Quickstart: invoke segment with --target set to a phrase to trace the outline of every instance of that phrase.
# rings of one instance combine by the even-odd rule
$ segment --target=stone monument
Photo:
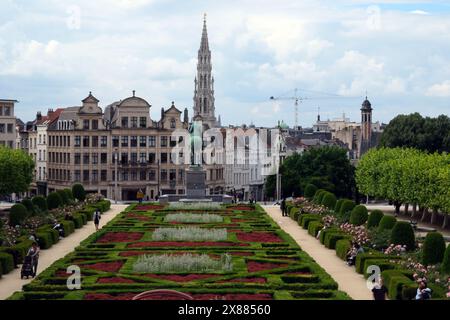
[[[191,161],[190,167],[186,171],[186,199],[206,199],[206,171],[202,167],[202,145],[203,141],[202,136],[202,125],[201,121],[194,121],[189,129],[190,133]]]

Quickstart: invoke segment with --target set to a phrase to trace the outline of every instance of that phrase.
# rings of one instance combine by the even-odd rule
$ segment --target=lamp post
[[[118,195],[117,197],[118,185],[118,150],[119,149],[115,148],[114,156],[115,162],[115,181],[114,194],[115,202],[117,205],[117,201]]]

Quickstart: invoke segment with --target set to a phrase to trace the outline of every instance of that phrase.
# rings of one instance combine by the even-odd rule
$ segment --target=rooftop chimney
[[[38,111],[36,116],[36,120],[41,120],[42,118],[41,112],[39,111]]]

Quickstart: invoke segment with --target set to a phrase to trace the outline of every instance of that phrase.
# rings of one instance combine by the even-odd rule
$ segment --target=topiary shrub
[[[74,197],[80,201],[84,201],[86,197],[86,195],[84,187],[80,184],[74,184],[72,188],[72,193]]]
[[[319,231],[323,229],[324,226],[321,221],[315,220],[317,221],[310,221],[308,227],[308,233],[313,236],[316,237]]]
[[[444,254],[446,249],[445,242],[444,238],[441,233],[435,232],[429,232],[426,236],[424,242],[422,252],[422,263],[425,265],[431,265],[443,262]]]
[[[341,222],[349,222],[352,209],[355,207],[355,203],[352,201],[347,199],[343,201],[340,208],[340,212],[338,214],[338,218],[340,221]]]
[[[14,268],[14,260],[12,255],[8,253],[2,252],[0,252],[0,265],[2,270],[2,274],[6,274],[13,270]]]
[[[336,205],[337,200],[335,195],[333,193],[329,192],[328,192],[324,194],[321,204],[328,208],[328,209],[333,210]]]
[[[345,239],[341,239],[336,242],[336,255],[341,259],[345,261],[347,258],[347,254],[349,251],[352,245],[351,242],[351,240],[347,239],[343,238]]]
[[[446,274],[450,274],[450,244],[449,244],[446,249],[444,255],[442,266],[442,272]]]
[[[391,230],[394,226],[396,224],[397,220],[394,216],[386,215],[384,215],[380,221],[378,228],[379,233],[380,232],[384,230]]]
[[[317,204],[321,205],[324,197],[328,192],[329,191],[325,191],[325,190],[319,194],[317,198]]]
[[[340,211],[340,207],[341,209],[342,203],[347,199],[339,199],[339,201],[338,199],[334,208],[334,212],[338,214]]]
[[[315,185],[311,184],[307,184],[305,188],[304,193],[305,198],[309,199],[307,200],[312,200],[315,194],[318,189]]]
[[[291,207],[289,213],[290,218],[296,221],[298,220],[300,209],[296,207]]]
[[[60,194],[56,192],[53,192],[49,194],[47,198],[47,206],[49,210],[51,210],[59,207],[63,205],[63,201],[61,198]]]
[[[326,193],[326,191],[322,189],[318,189],[315,194],[313,198],[313,202],[317,204],[320,204],[319,196],[320,198],[325,191]]]
[[[357,205],[352,209],[350,217],[350,222],[351,224],[359,226],[364,224],[367,221],[368,217],[368,212],[367,208],[363,205]]]
[[[62,201],[62,205],[66,205],[69,204],[70,199],[69,198],[67,194],[64,190],[59,190],[55,191],[60,195]]]
[[[405,245],[407,249],[407,250],[411,250],[415,248],[415,238],[414,231],[410,223],[408,222],[403,221],[400,221],[396,222],[392,230],[391,237],[391,243],[397,245]]]
[[[29,199],[23,199],[21,203],[25,206],[30,215],[34,213],[34,207],[32,201]]]
[[[64,190],[65,194],[66,193],[68,200],[69,198],[69,203],[73,201],[74,199],[74,197],[71,189],[67,188],[65,189]]]
[[[32,202],[34,206],[36,206],[42,211],[46,211],[48,208],[46,200],[43,196],[36,196],[32,198]]]
[[[335,232],[327,233],[324,238],[324,246],[330,249],[335,249],[337,241],[344,239],[351,240],[352,238],[351,236],[339,231],[337,232]]]
[[[49,249],[54,243],[52,234],[49,232],[45,232],[45,231],[43,232],[37,232],[36,234],[38,243],[40,248],[43,249]]]
[[[380,210],[372,210],[368,218],[367,225],[368,228],[374,228],[378,227],[379,224],[384,215],[384,213]]]
[[[12,226],[21,225],[28,216],[29,214],[26,208],[23,204],[16,204],[11,207],[9,217],[9,225]]]
[[[75,225],[73,221],[65,220],[64,219],[61,223],[63,227],[64,231],[64,236],[66,237],[74,232],[75,229]]]
[[[299,220],[299,223],[303,228],[307,230],[311,221],[320,221],[321,223],[321,216],[316,214],[303,214],[305,215],[301,215],[301,220]]]

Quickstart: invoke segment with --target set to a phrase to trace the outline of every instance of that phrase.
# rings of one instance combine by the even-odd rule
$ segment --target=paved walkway
[[[356,272],[353,267],[349,267],[344,261],[337,257],[334,250],[329,249],[324,246],[316,239],[310,235],[294,221],[289,217],[283,217],[278,206],[262,206],[277,224],[296,241],[302,249],[312,257],[338,284],[340,290],[346,292],[353,300],[373,300],[372,292],[367,287],[365,278]]]
[[[57,260],[63,257],[74,250],[80,243],[82,241],[95,232],[95,227],[92,220],[80,229],[76,229],[74,233],[63,239],[49,249],[41,251],[38,268],[38,274],[44,270]],[[32,281],[32,279],[20,279],[20,267],[7,274],[2,276],[0,280],[0,300],[4,300],[13,294],[14,292],[22,290],[22,286]],[[100,227],[106,224],[127,207],[127,205],[118,205],[112,204],[110,210],[102,214],[102,217],[100,221]]]

